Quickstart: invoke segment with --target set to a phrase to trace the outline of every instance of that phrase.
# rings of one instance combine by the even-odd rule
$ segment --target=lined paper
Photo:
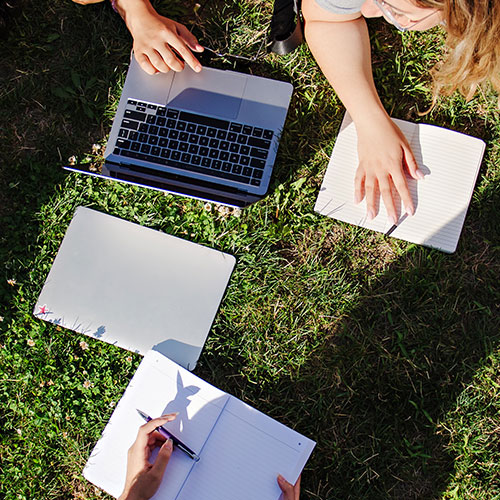
[[[164,425],[201,457],[196,463],[175,447],[162,483],[153,500],[256,500],[278,500],[281,493],[276,482],[279,473],[294,484],[316,444],[311,440],[202,380],[158,352],[150,351],[145,356],[92,453],[84,470],[86,478],[115,497],[121,494],[125,482],[127,451],[135,440],[139,426],[145,423],[136,411],[137,408],[152,416],[179,411],[178,419]]]
[[[425,176],[425,180],[417,181],[407,176],[408,186],[416,208],[414,217],[405,216],[399,195],[395,194],[395,199],[399,220],[398,226],[390,236],[452,253],[456,249],[484,153],[485,143],[480,139],[446,129],[426,124],[416,124],[401,120],[393,120],[407,137],[418,164]],[[364,200],[358,205],[354,204],[354,179],[358,163],[356,130],[350,116],[346,113],[315,205],[315,211],[332,218],[380,232],[387,232],[391,227],[384,204],[379,199],[379,214],[371,221],[366,220],[366,205]]]

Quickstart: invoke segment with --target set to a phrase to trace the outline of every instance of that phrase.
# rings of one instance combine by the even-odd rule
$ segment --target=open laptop
[[[78,207],[68,228],[33,312],[36,317],[141,354],[153,348],[189,370],[194,369],[220,304],[235,263],[235,258],[228,254],[83,207]]]
[[[293,88],[290,83],[235,72],[204,67],[200,73],[194,72],[187,64],[182,72],[172,72],[147,75],[132,56],[127,76],[105,153],[105,162],[101,172],[93,172],[85,165],[66,166],[68,170],[77,171],[170,192],[238,207],[244,207],[264,197],[268,189],[281,133],[285,120]]]

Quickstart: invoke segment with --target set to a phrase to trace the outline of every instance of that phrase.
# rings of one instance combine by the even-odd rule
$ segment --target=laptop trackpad
[[[184,90],[168,103],[172,107],[188,110],[201,114],[214,115],[229,119],[234,119],[237,117],[241,103],[241,98],[231,96],[209,91],[192,88],[188,88]]]

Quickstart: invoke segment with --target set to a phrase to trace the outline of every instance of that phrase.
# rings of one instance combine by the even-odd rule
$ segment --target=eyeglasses
[[[391,23],[396,27],[399,31],[404,32],[414,29],[417,25],[431,17],[439,12],[438,10],[434,10],[430,13],[421,19],[417,21],[413,21],[405,14],[396,11],[395,8],[388,3],[384,0],[372,0],[375,5],[379,8],[382,13],[387,19]]]

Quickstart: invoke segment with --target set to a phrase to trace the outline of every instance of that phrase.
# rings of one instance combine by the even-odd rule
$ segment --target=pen
[[[171,432],[167,430],[162,426],[160,426],[155,429],[163,436],[168,439],[172,439],[174,445],[186,454],[192,459],[196,462],[200,460],[200,457],[171,433]],[[152,418],[140,410],[138,408],[137,411],[143,419],[148,423]]]

